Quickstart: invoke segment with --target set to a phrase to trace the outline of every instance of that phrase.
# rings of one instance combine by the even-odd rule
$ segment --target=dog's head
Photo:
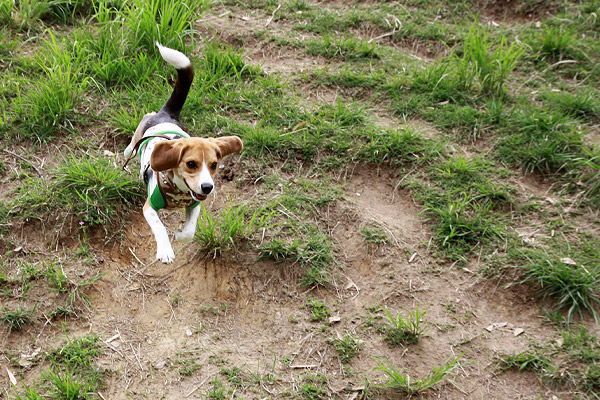
[[[163,141],[156,144],[151,155],[151,168],[155,171],[173,170],[176,179],[183,181],[195,201],[204,201],[214,188],[213,176],[217,169],[219,160],[229,154],[241,151],[243,147],[242,141],[237,135],[217,138],[186,138],[174,140]]]

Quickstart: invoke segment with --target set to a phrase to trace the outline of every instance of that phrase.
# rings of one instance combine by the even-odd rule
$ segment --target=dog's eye
[[[188,161],[186,164],[187,167],[192,170],[197,169],[197,166],[196,162],[192,161]]]
[[[213,162],[211,165],[211,169],[214,169],[212,170],[216,169],[218,164],[216,163],[218,162]]]

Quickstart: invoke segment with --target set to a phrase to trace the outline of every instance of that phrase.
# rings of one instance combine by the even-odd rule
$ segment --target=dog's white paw
[[[175,233],[175,237],[177,241],[186,243],[192,241],[194,237],[195,232],[190,230],[186,231],[185,230],[183,231],[177,232]]]
[[[174,252],[170,244],[167,246],[158,246],[157,249],[157,253],[156,258],[158,259],[162,262],[168,264],[173,262],[175,258],[175,256]]]

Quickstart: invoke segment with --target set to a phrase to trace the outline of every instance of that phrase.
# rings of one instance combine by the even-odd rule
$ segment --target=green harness
[[[160,209],[189,208],[194,208],[201,203],[196,201],[186,192],[181,191],[173,181],[173,173],[169,171],[162,171],[158,172],[151,170],[149,160],[143,174],[145,182],[147,186],[147,193],[150,204],[153,209],[157,211]],[[157,138],[162,138],[168,140],[176,140],[181,137],[186,138],[190,138],[186,133],[175,131],[164,131],[142,138],[134,147],[137,151],[140,161],[144,150],[150,141]],[[156,174],[156,184],[150,184],[150,173]],[[168,137],[167,134],[177,135],[179,137]]]

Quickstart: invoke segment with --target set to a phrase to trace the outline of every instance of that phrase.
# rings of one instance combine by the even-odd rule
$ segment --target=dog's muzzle
[[[193,191],[191,191],[189,192],[191,196],[194,200],[199,202],[205,200],[207,197],[207,195],[205,195],[199,194]]]
[[[198,201],[202,201],[206,199],[207,197],[212,191],[214,187],[212,184],[208,183],[202,183],[201,186],[202,193],[196,193],[195,191],[191,190],[190,189],[190,194],[194,200]]]

